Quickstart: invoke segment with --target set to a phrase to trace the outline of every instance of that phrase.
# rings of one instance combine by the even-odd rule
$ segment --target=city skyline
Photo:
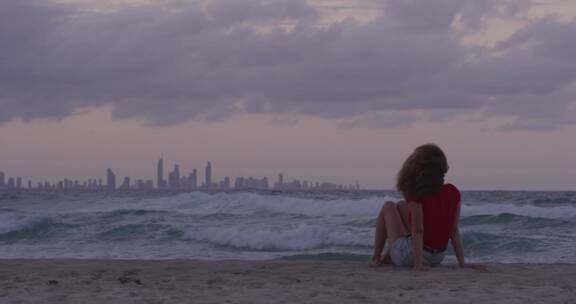
[[[204,172],[204,183],[198,183],[198,168],[192,168],[188,174],[181,174],[180,165],[175,163],[172,171],[168,172],[168,178],[164,178],[164,157],[160,157],[156,165],[156,179],[133,179],[129,176],[125,176],[119,184],[118,175],[113,168],[106,168],[105,178],[90,178],[86,180],[67,178],[55,181],[33,181],[28,179],[26,185],[22,184],[25,179],[21,176],[11,176],[0,170],[0,190],[47,190],[66,191],[70,190],[85,191],[108,191],[106,192],[137,190],[144,191],[154,190],[183,191],[220,191],[243,190],[266,190],[289,191],[314,190],[340,190],[357,191],[361,190],[359,183],[342,184],[320,181],[295,179],[285,183],[283,173],[278,173],[278,178],[271,185],[267,176],[261,178],[250,176],[246,177],[242,176],[235,177],[232,185],[232,177],[227,175],[221,180],[213,180],[212,161],[207,161]]]

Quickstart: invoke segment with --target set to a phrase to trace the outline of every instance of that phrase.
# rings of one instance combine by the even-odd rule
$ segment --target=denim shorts
[[[393,243],[389,251],[392,262],[394,265],[401,266],[412,267],[414,264],[414,259],[412,241],[412,236],[406,236],[400,238]],[[423,261],[425,265],[432,266],[436,266],[440,265],[444,258],[445,252],[433,253],[423,250]]]

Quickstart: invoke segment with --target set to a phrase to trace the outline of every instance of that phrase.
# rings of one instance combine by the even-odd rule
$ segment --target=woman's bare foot
[[[379,255],[373,255],[370,262],[370,267],[376,267],[382,264],[381,256]]]
[[[383,256],[385,257],[374,255],[372,258],[370,264],[371,267],[375,267],[386,264],[392,264],[391,258],[389,254],[387,253]]]
[[[392,263],[391,259],[390,254],[386,253],[384,257],[381,261],[380,263],[383,264],[392,264]]]

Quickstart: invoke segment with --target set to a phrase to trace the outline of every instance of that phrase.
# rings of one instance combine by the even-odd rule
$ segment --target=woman
[[[427,269],[426,266],[436,266],[441,264],[449,241],[451,241],[460,267],[479,268],[484,268],[479,265],[466,263],[464,259],[462,243],[460,238],[458,226],[460,210],[460,192],[453,184],[444,184],[444,177],[448,170],[447,160],[442,150],[434,144],[426,144],[416,148],[404,163],[398,175],[397,188],[406,200],[398,203],[386,202],[379,213],[376,229],[374,252],[372,259],[372,266],[390,262],[398,266],[412,267],[417,270]],[[385,257],[380,257],[387,240],[389,245],[389,250]]]

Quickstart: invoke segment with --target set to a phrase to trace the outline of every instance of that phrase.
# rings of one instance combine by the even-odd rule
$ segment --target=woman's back
[[[437,251],[442,251],[446,249],[455,225],[457,219],[460,200],[460,192],[453,184],[444,184],[438,192],[424,198],[409,198],[409,201],[418,203],[422,206],[423,220],[423,242],[426,249]]]

